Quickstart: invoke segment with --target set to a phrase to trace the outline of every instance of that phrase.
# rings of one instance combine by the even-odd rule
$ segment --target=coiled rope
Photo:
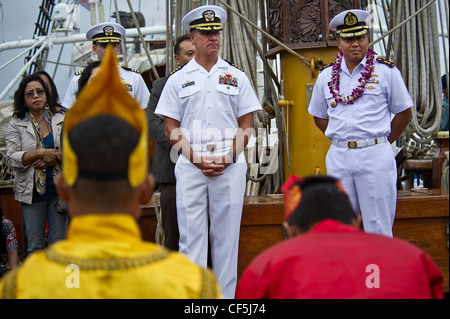
[[[447,152],[447,157],[443,163],[442,170],[441,185],[441,189],[449,189],[449,161],[448,154]]]
[[[414,104],[412,109],[413,117],[406,130],[407,136],[420,143],[429,143],[433,139],[433,135],[440,130],[441,116],[442,90],[440,79],[440,55],[437,23],[438,19],[435,6],[430,6],[406,23],[406,28],[401,28],[393,33],[393,48],[397,63]],[[426,0],[391,1],[391,25],[397,25],[425,6],[430,5]]]

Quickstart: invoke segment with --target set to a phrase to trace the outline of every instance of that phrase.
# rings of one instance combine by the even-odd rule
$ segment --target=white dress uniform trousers
[[[206,268],[208,252],[208,239],[211,244],[211,258],[213,270],[218,278],[225,298],[233,298],[237,282],[237,270],[240,226],[246,183],[246,176],[247,166],[244,154],[240,153],[239,163],[230,164],[223,175],[215,177],[204,176],[201,170],[196,167],[181,155],[175,167],[177,202],[178,218],[178,225],[180,232],[179,247],[180,251],[188,255],[191,260]]]
[[[365,88],[364,93],[354,104],[338,104],[334,109],[331,105],[333,97],[329,89],[332,67],[326,68],[319,74],[308,109],[310,114],[316,117],[329,120],[325,134],[332,142],[326,158],[327,174],[340,179],[350,198],[354,208],[357,212],[361,211],[364,231],[392,236],[392,228],[395,216],[397,192],[396,184],[397,178],[397,171],[394,154],[391,145],[387,142],[387,138],[390,133],[391,116],[410,108],[413,104],[409,94],[398,69],[375,60],[375,69]],[[351,74],[343,58],[340,71],[340,86],[342,96],[348,96],[359,84],[358,80],[366,65],[365,57]],[[354,144],[359,147],[351,148]]]
[[[362,211],[363,225],[366,232],[381,234],[392,237],[392,230],[395,214],[397,193],[396,192],[397,170],[394,156],[392,148],[390,144],[385,142],[377,145],[360,148],[340,148],[331,144],[326,160],[327,174],[339,179],[347,192],[354,208],[356,212]]]
[[[229,165],[221,176],[211,177],[204,176],[201,170],[187,160],[184,156],[180,156],[175,167],[177,202],[177,209],[180,238],[179,243],[180,251],[188,255],[190,259],[205,267],[207,266],[208,243],[208,222],[209,224],[209,238],[211,243],[212,267],[219,280],[224,298],[233,298],[237,281],[237,266],[240,224],[245,190],[247,165],[245,159],[245,155],[241,152],[236,163]],[[220,58],[209,73],[193,59],[171,75],[165,85],[154,114],[172,118],[180,122],[180,128],[193,151],[199,155],[212,155],[223,156],[229,152],[239,125],[237,119],[246,114],[259,111],[261,107],[254,91],[245,73]],[[214,151],[207,146],[214,145]]]

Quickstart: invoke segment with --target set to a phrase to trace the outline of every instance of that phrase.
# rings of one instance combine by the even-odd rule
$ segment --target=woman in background
[[[67,214],[60,214],[55,211],[55,205],[58,201],[58,196],[53,181],[54,177],[60,169],[61,157],[61,144],[60,139],[64,115],[56,110],[56,106],[50,97],[50,93],[45,83],[38,74],[32,74],[22,80],[14,96],[14,112],[6,133],[6,155],[8,167],[15,172],[14,187],[15,199],[21,203],[26,236],[28,241],[27,254],[33,253],[45,247],[46,239],[46,224],[48,219],[48,245],[66,237],[68,219]]]

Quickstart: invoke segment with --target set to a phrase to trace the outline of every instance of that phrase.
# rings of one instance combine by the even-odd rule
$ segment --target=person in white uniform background
[[[87,39],[92,41],[92,50],[97,56],[99,61],[102,61],[106,52],[107,45],[113,45],[116,56],[120,51],[120,45],[121,39],[125,37],[125,28],[120,24],[112,22],[104,22],[93,26],[87,31],[86,35]],[[123,67],[119,67],[119,74],[123,84],[131,95],[137,100],[143,109],[147,108],[148,100],[149,102],[150,92],[138,70]],[[78,81],[83,71],[77,71],[69,84],[69,85],[62,103],[62,106],[67,109],[71,108],[75,100],[78,93]]]
[[[392,237],[392,228],[395,216],[397,193],[397,171],[394,154],[391,145],[402,133],[411,119],[413,103],[399,71],[393,62],[375,57],[375,52],[370,49],[367,22],[371,14],[363,10],[347,10],[335,16],[330,23],[330,30],[336,31],[336,40],[340,51],[333,64],[323,69],[317,79],[308,109],[316,124],[332,142],[326,158],[327,173],[339,179],[348,193],[355,210],[361,212],[364,230],[368,232],[382,234]]]
[[[178,223],[180,236],[179,249],[200,265],[207,267],[208,243],[208,234],[210,240],[212,269],[216,273],[225,298],[234,298],[237,276],[237,265],[240,224],[245,190],[247,165],[243,151],[253,130],[253,113],[262,110],[254,90],[244,72],[218,56],[220,45],[220,31],[227,17],[226,11],[217,6],[205,5],[190,11],[182,20],[183,29],[190,31],[190,38],[195,47],[195,57],[170,76],[163,90],[154,114],[164,117],[166,132],[173,146],[172,151],[181,153],[175,167]],[[208,220],[211,227],[208,233]]]

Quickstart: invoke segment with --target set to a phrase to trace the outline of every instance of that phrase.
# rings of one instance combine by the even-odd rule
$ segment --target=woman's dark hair
[[[28,110],[25,104],[25,90],[27,85],[31,82],[37,81],[41,84],[45,91],[46,96],[48,105],[53,114],[57,112],[56,107],[52,102],[50,98],[50,93],[45,83],[38,74],[35,73],[28,76],[25,76],[20,83],[18,88],[14,94],[14,111],[13,116],[14,116],[20,119],[24,118]]]
[[[95,61],[86,66],[85,68],[80,76],[80,77],[78,80],[78,90],[76,94],[78,97],[78,95],[82,90],[83,88],[87,83],[88,82],[91,75],[92,70],[100,65],[101,61]]]
[[[59,101],[59,95],[55,84],[52,78],[46,71],[42,70],[41,71],[37,71],[36,74],[40,75],[44,75],[48,78],[51,88],[51,97],[50,99],[53,105],[57,106],[60,104]]]

